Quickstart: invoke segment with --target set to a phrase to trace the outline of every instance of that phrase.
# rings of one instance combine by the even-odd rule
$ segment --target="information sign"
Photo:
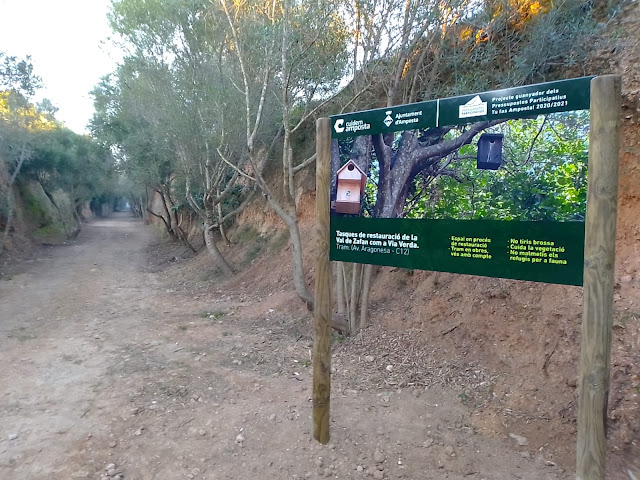
[[[480,93],[335,116],[331,117],[332,135],[332,166],[330,259],[335,260],[575,285],[582,285],[586,202],[589,125],[590,77]],[[350,174],[341,186],[338,171]],[[364,189],[359,187],[358,174],[365,175]]]

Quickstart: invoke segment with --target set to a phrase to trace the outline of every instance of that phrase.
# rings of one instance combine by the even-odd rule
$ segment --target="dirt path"
[[[460,403],[456,392],[437,388],[372,391],[342,386],[350,384],[348,364],[336,373],[332,403],[332,443],[324,447],[311,440],[310,361],[310,329],[286,313],[271,309],[279,292],[258,298],[223,290],[168,279],[165,271],[151,272],[146,252],[155,245],[152,233],[132,218],[121,216],[88,224],[75,244],[45,250],[21,273],[0,282],[0,352],[4,367],[0,373],[0,478],[30,479],[111,478],[142,479],[194,479],[399,478],[544,479],[569,478],[569,473],[552,462],[552,454],[532,445],[518,445],[517,439],[483,437],[474,426],[472,409]]]

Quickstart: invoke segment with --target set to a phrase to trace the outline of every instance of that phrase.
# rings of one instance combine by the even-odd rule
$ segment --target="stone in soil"
[[[519,446],[526,446],[528,445],[528,441],[526,437],[522,436],[513,433],[509,433],[509,437],[513,439],[517,442]]]
[[[376,463],[383,463],[385,459],[385,455],[378,449],[376,449],[374,453],[373,458]]]

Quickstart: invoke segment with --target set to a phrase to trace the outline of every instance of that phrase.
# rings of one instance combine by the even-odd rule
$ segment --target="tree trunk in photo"
[[[184,219],[183,212],[180,212],[179,217],[177,220],[176,231],[178,237],[193,253],[197,253],[197,251],[190,242],[188,236],[189,238],[188,232],[183,231],[182,224]]]
[[[70,239],[76,239],[82,230],[82,226],[83,220],[79,212],[81,211],[82,203],[73,206],[72,210],[74,219],[76,220],[76,226],[71,234]]]
[[[143,220],[145,224],[149,224],[151,220],[148,214],[148,208],[151,203],[151,200],[149,194],[149,189],[146,185],[144,191],[144,196],[140,196],[140,204],[142,215]]]
[[[73,206],[73,215],[75,219],[78,224],[78,227],[80,227],[83,221],[83,218],[81,214],[83,202]]]
[[[205,244],[210,255],[213,257],[216,264],[224,273],[229,275],[235,272],[217,247],[214,238],[214,230],[223,233],[224,231],[221,227],[226,221],[243,211],[253,194],[253,189],[238,207],[224,215],[221,208],[221,203],[231,190],[237,176],[236,174],[221,193],[217,187],[215,196],[211,194],[211,181],[209,175],[204,186],[205,192],[202,200],[202,204],[198,203],[192,194],[190,183],[188,179],[185,184],[186,199],[196,216],[203,222],[204,228],[204,236]],[[228,239],[222,234],[222,239],[228,244]]]

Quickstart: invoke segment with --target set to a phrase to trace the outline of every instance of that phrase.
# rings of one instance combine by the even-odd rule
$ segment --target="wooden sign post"
[[[315,305],[314,316],[315,328],[313,362],[313,412],[314,438],[324,445],[329,442],[329,433],[331,374],[331,295],[330,284],[331,272],[329,256],[330,228],[331,129],[331,123],[329,118],[319,118],[316,124],[316,240],[316,256]]]
[[[621,78],[614,74],[594,78],[591,82],[591,113],[588,168],[588,193],[585,229],[583,304],[579,389],[577,444],[577,468],[576,479],[581,480],[605,480],[607,402],[608,401],[613,303],[618,179],[619,135],[621,99]]]
[[[538,110],[540,114],[591,108],[588,174],[588,196],[584,234],[583,309],[580,366],[576,471],[577,480],[605,480],[607,402],[608,398],[613,302],[618,181],[619,138],[621,99],[621,77],[613,75],[592,78],[590,85],[590,103],[582,94],[587,78],[523,87],[517,89],[483,93],[483,98],[490,94],[504,99],[507,93],[520,92],[526,98],[540,100],[550,84],[561,91],[567,101],[555,110]],[[320,118],[316,125],[317,158],[316,171],[316,224],[317,248],[315,298],[315,331],[313,365],[313,410],[314,438],[325,445],[329,440],[330,386],[331,355],[330,350],[331,324],[330,273],[330,204],[332,123],[329,118]],[[338,137],[354,133],[373,135],[391,127],[394,121],[387,110],[381,109],[333,117],[335,133]],[[429,110],[435,102],[411,105],[408,113],[421,111],[415,118],[424,125],[413,124],[412,128],[431,128]],[[442,100],[443,104],[454,102],[456,107],[443,110],[457,117],[450,121],[455,124],[461,123],[461,113],[468,103],[457,105],[461,100],[456,97]],[[381,259],[368,256],[355,262],[388,265],[397,265],[393,263],[375,263]],[[535,223],[523,226],[523,238],[536,228]],[[568,280],[552,282],[578,285],[571,275]],[[581,256],[575,261],[579,273]],[[350,258],[361,254],[350,250]],[[520,273],[512,278],[525,279]],[[351,130],[344,131],[350,121]],[[536,277],[531,280],[550,281]],[[418,243],[419,235],[412,231]],[[354,223],[361,219],[349,218]],[[370,222],[380,219],[366,219]]]

